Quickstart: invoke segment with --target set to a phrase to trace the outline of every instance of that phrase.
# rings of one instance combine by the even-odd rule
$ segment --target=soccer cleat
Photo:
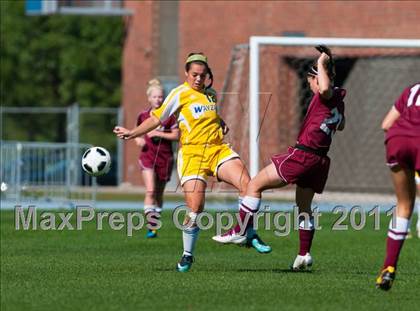
[[[155,230],[148,230],[148,232],[146,234],[146,238],[156,238],[157,236],[157,231]]]
[[[248,238],[247,239],[246,246],[249,247],[253,247],[258,252],[263,254],[266,253],[270,253],[272,250],[272,248],[261,240],[261,238],[256,234],[255,233],[252,237]]]
[[[391,289],[393,282],[394,281],[396,272],[395,273],[395,268],[391,266],[386,267],[388,268],[383,269],[378,277],[377,276],[376,283],[376,288],[381,289],[386,291],[390,289]]]
[[[224,244],[245,244],[247,239],[245,235],[240,235],[236,233],[232,230],[230,230],[224,234],[220,235],[213,236],[212,239],[217,242]]]
[[[176,270],[179,272],[187,272],[191,268],[193,261],[194,261],[193,256],[183,255],[180,261],[177,265]]]
[[[298,254],[291,268],[293,271],[297,271],[306,270],[306,269],[311,267],[313,263],[313,260],[310,254],[311,253],[307,253],[303,256],[299,255]]]

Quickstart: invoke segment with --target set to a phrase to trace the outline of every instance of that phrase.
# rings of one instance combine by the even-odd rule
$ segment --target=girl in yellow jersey
[[[118,137],[124,139],[130,139],[143,135],[152,130],[173,115],[177,116],[180,133],[180,146],[178,154],[178,173],[185,196],[186,203],[191,211],[185,219],[186,228],[183,232],[183,241],[184,251],[181,260],[177,265],[177,271],[184,272],[189,270],[193,261],[193,252],[199,229],[196,224],[197,215],[203,211],[207,181],[208,176],[216,176],[218,180],[227,182],[237,188],[241,197],[245,192],[250,178],[247,170],[237,153],[222,141],[227,128],[216,111],[216,93],[211,88],[213,76],[207,62],[207,58],[201,53],[191,53],[186,60],[185,69],[186,82],[172,90],[165,100],[161,107],[151,112],[150,117],[137,127],[132,130],[117,126],[114,130]],[[260,252],[268,252],[272,249],[263,243],[250,227],[248,232],[254,235],[250,238],[252,245]],[[209,76],[210,85],[205,86],[206,77]]]

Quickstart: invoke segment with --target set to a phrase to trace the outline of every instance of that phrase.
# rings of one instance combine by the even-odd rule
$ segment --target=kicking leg
[[[239,158],[235,158],[221,164],[217,171],[217,178],[233,186],[238,189],[239,195],[238,202],[240,205],[246,192],[247,187],[250,180],[249,174],[244,164]],[[229,243],[242,244],[246,242],[246,238],[245,233],[246,229],[252,225],[252,214],[247,214],[240,209],[239,212],[239,219],[244,228],[240,235],[238,230],[230,233],[235,233],[234,235],[230,235],[230,239]],[[225,243],[218,239],[223,236],[216,236],[212,238],[216,241]],[[222,235],[226,238],[227,235]],[[231,232],[226,232],[228,234]]]
[[[261,171],[248,184],[246,194],[243,198],[239,208],[241,222],[233,229],[226,234],[213,237],[214,240],[221,243],[235,243],[237,244],[245,242],[246,238],[245,233],[248,226],[253,223],[253,215],[259,210],[261,198],[261,192],[267,189],[278,188],[288,184],[278,176],[277,171],[274,164],[270,164]]]
[[[256,233],[253,226],[253,214],[255,213],[248,208],[243,206],[242,205],[250,178],[246,167],[240,159],[233,159],[222,164],[219,168],[217,173],[219,179],[224,181],[236,187],[239,192],[238,204],[239,208],[239,216],[238,223],[234,228],[223,235],[213,237],[214,240],[223,243],[246,244],[246,246],[255,248],[260,253],[267,253],[271,252],[271,247],[263,242],[261,238]]]

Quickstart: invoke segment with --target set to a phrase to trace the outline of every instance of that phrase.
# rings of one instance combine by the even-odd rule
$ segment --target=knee
[[[193,226],[191,227],[196,226],[197,220],[197,219],[202,212],[203,210],[203,208],[199,206],[195,206],[197,207],[190,207],[190,212],[186,213],[183,224],[186,225]]]
[[[246,186],[248,185],[251,179],[249,175],[248,174],[244,174],[242,177],[242,184]]]
[[[251,179],[247,185],[247,194],[260,194],[262,192],[262,188],[261,187],[256,181]]]
[[[240,192],[245,192],[247,189],[250,182],[250,178],[247,174],[246,176],[242,176],[241,180],[240,181]]]

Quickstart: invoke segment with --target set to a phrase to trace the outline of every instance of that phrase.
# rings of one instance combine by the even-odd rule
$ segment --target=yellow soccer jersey
[[[221,144],[223,140],[223,136],[222,129],[220,125],[220,118],[217,113],[216,106],[216,98],[214,90],[208,98],[205,94],[193,89],[186,82],[172,90],[165,100],[161,107],[151,112],[156,117],[162,122],[174,114],[176,114],[181,135],[180,139],[181,145],[193,145],[216,144]]]

